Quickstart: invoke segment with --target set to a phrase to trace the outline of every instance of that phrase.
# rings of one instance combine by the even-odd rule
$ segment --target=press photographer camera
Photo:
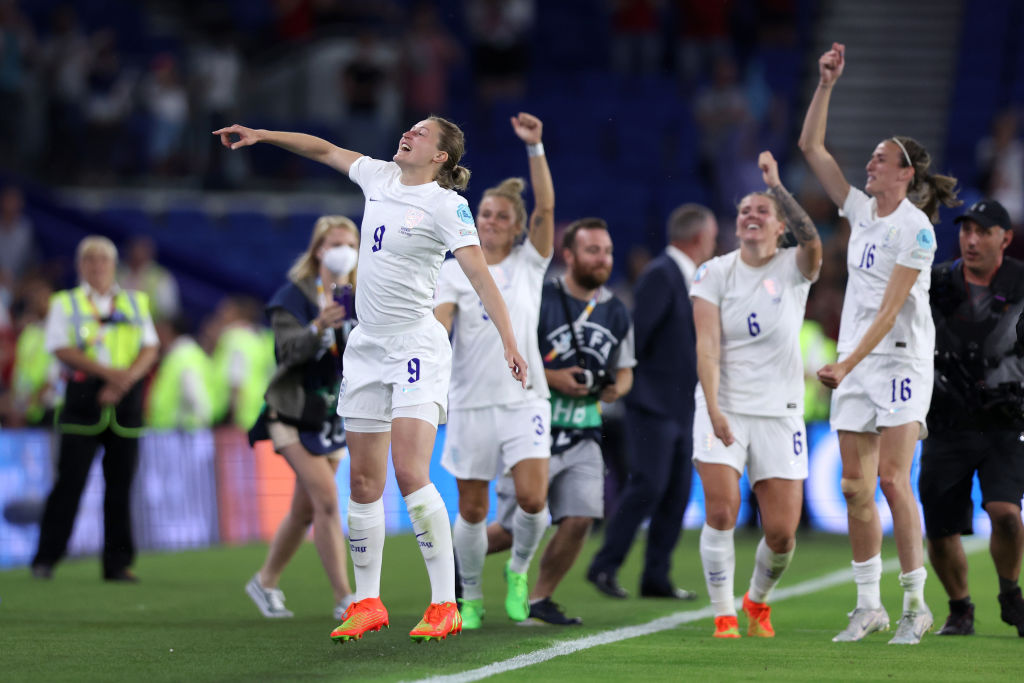
[[[588,389],[588,395],[599,396],[604,389],[615,381],[603,367],[595,371],[585,368],[581,368],[573,376],[577,383],[583,385]]]

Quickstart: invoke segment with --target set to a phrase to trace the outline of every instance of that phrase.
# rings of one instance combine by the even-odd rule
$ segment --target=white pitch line
[[[556,657],[595,647],[655,633],[714,616],[712,608],[708,606],[700,609],[679,612],[639,625],[619,628],[577,639],[560,642],[552,646],[464,672],[420,679],[412,683],[468,683],[511,671],[542,663]],[[792,586],[779,588],[772,593],[772,603],[817,592],[852,580],[852,569],[843,569]],[[987,539],[973,538],[964,540],[965,553],[970,554],[986,546]],[[888,572],[900,569],[898,559],[894,558],[883,563],[883,571]],[[736,599],[737,610],[741,605],[741,599]]]

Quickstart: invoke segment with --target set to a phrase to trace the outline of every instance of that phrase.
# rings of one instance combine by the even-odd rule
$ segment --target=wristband
[[[538,143],[526,145],[527,152],[529,157],[543,156],[545,154],[543,142]]]

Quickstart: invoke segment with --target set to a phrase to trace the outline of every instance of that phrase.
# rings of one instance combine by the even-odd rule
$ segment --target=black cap
[[[1009,230],[1013,228],[1007,211],[998,201],[990,199],[983,199],[972,204],[964,214],[954,219],[955,224],[969,219],[974,221],[984,228],[989,228],[996,226]]]

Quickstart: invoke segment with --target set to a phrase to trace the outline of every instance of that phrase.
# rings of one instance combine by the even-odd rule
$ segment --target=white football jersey
[[[536,399],[545,399],[549,397],[538,341],[538,329],[541,295],[545,272],[552,257],[542,257],[528,239],[524,243],[513,248],[509,256],[499,263],[488,267],[507,305],[518,347],[528,365],[528,385],[526,390],[511,378],[504,356],[499,334],[484,310],[482,303],[457,261],[451,259],[443,263],[438,283],[437,304],[454,303],[457,309],[453,325],[453,363],[448,405],[453,409],[476,408],[499,405],[510,406]]]
[[[401,185],[399,165],[363,156],[350,166],[349,177],[361,187],[366,199],[361,229],[356,311],[360,324],[371,326],[383,326],[416,321],[432,314],[434,293],[438,274],[446,252],[479,243],[473,216],[464,198],[454,191],[442,188],[435,182],[413,186]]]
[[[799,337],[811,282],[799,270],[794,249],[779,249],[772,259],[762,267],[751,267],[742,261],[737,250],[711,260],[698,268],[690,294],[718,305],[721,323],[719,408],[733,413],[760,416],[803,415],[804,379]],[[705,406],[702,389],[698,382],[695,398],[700,406]]]
[[[877,201],[852,186],[840,213],[849,220],[851,232],[847,253],[848,278],[843,306],[837,350],[840,354],[852,352],[876,317],[893,270],[897,264],[920,271],[891,331],[873,348],[872,353],[916,358],[933,358],[935,334],[929,303],[931,269],[936,249],[936,239],[933,226],[925,214],[905,198],[893,213],[883,218],[877,216]]]

